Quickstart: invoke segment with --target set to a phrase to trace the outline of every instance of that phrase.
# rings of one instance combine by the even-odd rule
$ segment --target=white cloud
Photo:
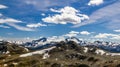
[[[13,27],[18,30],[25,31],[36,31],[30,28],[17,25],[13,23],[6,23],[9,25]]]
[[[87,31],[83,31],[81,32],[80,33],[80,34],[85,35],[89,35],[91,33]]]
[[[54,41],[55,42],[59,42],[65,40],[65,37],[63,36],[51,36],[53,37],[48,37],[47,39],[49,42]]]
[[[0,27],[5,28],[11,28],[8,26],[0,25]]]
[[[9,26],[12,26],[13,27],[19,30],[24,31],[35,31],[33,29],[26,27],[20,26],[14,23],[24,23],[22,21],[11,18],[5,18],[7,17],[3,18],[2,16],[4,15],[0,13],[0,25],[1,23],[0,27],[5,28],[11,28]],[[8,7],[0,4],[0,9],[3,9]],[[1,24],[5,24],[10,25],[8,26],[5,26]]]
[[[0,18],[0,24],[6,24],[17,29],[17,30],[26,31],[35,31],[33,29],[26,27],[20,26],[14,23],[22,23],[22,21],[11,18]],[[1,25],[0,27],[5,28],[9,28],[11,27]]]
[[[110,39],[116,40],[120,40],[120,34],[113,34],[113,35]]]
[[[98,38],[102,39],[106,38],[110,39],[119,40],[120,38],[120,34],[116,34],[106,33],[99,33],[99,34],[94,37],[94,38]]]
[[[72,34],[68,33],[68,34],[63,35],[69,37],[74,37],[78,35],[76,34]]]
[[[88,4],[89,5],[99,5],[103,3],[105,1],[101,0],[90,0]]]
[[[23,21],[16,20],[11,18],[0,18],[0,24],[5,23],[18,23]]]
[[[120,35],[118,35],[116,36],[111,38],[111,39],[116,40],[120,40]]]
[[[79,34],[79,32],[75,31],[71,31],[68,33],[73,34]]]
[[[7,6],[0,4],[0,9],[2,9],[7,8]]]
[[[90,35],[91,33],[87,31],[78,32],[78,31],[70,31],[70,32],[61,36],[65,36],[65,37],[83,37],[81,35]],[[82,34],[80,35],[80,34]],[[80,36],[79,36],[80,35]]]
[[[94,37],[97,38],[109,38],[107,37],[111,35],[112,34],[102,33],[104,34],[100,33]]]
[[[120,32],[120,29],[116,30],[113,31],[117,32]]]
[[[29,5],[31,5],[35,8],[39,10],[46,11],[50,8],[48,7],[59,6],[67,6],[71,4],[72,3],[77,2],[77,0],[41,0],[43,1],[39,0],[23,0],[19,2],[23,2]],[[64,2],[64,3],[63,4],[63,2]]]
[[[0,17],[3,16],[2,12],[1,14],[0,12]]]
[[[80,33],[76,31],[71,31],[67,34],[63,35],[64,36],[70,37],[74,37],[78,35]]]
[[[90,20],[84,22],[74,26],[72,27],[78,27],[89,24],[94,23],[100,23],[104,22],[106,24],[104,26],[111,29],[119,29],[120,27],[120,21],[119,23],[120,19],[120,11],[119,7],[120,9],[119,3],[120,5],[120,1],[118,1],[112,4],[102,8],[94,12],[92,12],[94,13],[89,16],[90,18]]]
[[[30,28],[35,28],[43,26],[47,26],[47,25],[39,23],[35,24],[27,24],[26,26]]]
[[[42,16],[45,16],[45,13],[41,13]]]
[[[69,23],[74,24],[78,24],[82,22],[84,20],[88,20],[89,18],[87,15],[83,14],[79,14],[79,11],[72,7],[67,6],[63,8],[58,10],[53,9],[49,9],[53,12],[56,12],[61,14],[56,14],[53,16],[49,16],[45,18],[42,19],[44,22],[58,24],[65,24]]]

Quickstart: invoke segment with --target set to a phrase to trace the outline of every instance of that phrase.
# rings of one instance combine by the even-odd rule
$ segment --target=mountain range
[[[99,41],[89,42],[80,40],[76,37],[74,37],[64,38],[64,39],[59,41],[55,41],[55,39],[51,40],[47,38],[43,37],[44,38],[41,38],[37,40],[32,40],[34,41],[24,43],[23,46],[26,47],[30,49],[38,49],[50,46],[57,45],[54,43],[62,41],[68,42],[69,41],[73,41],[82,46],[93,46],[91,47],[95,46],[104,50],[112,52],[120,52],[120,44],[119,43],[107,42],[103,41]],[[57,39],[56,38],[56,40],[57,40]]]
[[[46,38],[39,38],[41,39],[30,41],[32,42],[27,42],[21,45],[21,44],[10,43],[6,41],[1,41],[0,44],[0,67],[120,67],[120,52],[119,54],[116,50],[114,53],[113,49],[110,50],[110,48],[116,48],[114,47],[120,46],[117,44],[116,46],[115,43],[109,42],[96,41],[92,43],[84,41],[82,41],[75,37],[71,37],[73,38],[67,38],[63,40],[59,41],[53,41]],[[109,46],[109,49],[108,48]],[[106,48],[108,49],[105,49]]]

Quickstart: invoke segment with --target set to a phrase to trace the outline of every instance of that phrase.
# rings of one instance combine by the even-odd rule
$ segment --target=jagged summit
[[[112,52],[120,52],[120,44],[119,43],[107,42],[103,41],[99,41],[89,42],[78,39],[80,38],[75,37],[61,38],[46,38],[44,37],[36,40],[32,40],[34,41],[24,43],[23,46],[28,48],[33,49],[34,48],[35,49],[39,49],[44,47],[48,47],[51,46],[56,45],[56,42],[64,41],[65,42],[73,41],[82,46],[95,46],[104,50]]]
[[[33,43],[38,42],[46,42],[47,40],[47,38],[43,37],[37,40],[34,40],[32,41]]]

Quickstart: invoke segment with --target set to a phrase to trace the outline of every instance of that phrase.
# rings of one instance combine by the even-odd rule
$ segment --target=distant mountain
[[[32,40],[34,41],[24,43],[24,45],[23,46],[28,48],[31,49],[37,50],[40,49],[46,48],[50,46],[56,45],[56,42],[65,41],[65,42],[72,41],[73,41],[82,46],[95,46],[104,50],[112,52],[120,52],[120,44],[111,42],[97,41],[93,42],[93,43],[85,41],[80,40],[76,37],[71,37],[62,39],[58,38],[54,39],[48,38],[42,37],[44,38],[41,38],[37,40]]]
[[[37,40],[33,40],[32,43],[44,42],[48,41],[46,40],[48,39],[44,37],[42,38],[41,38]]]
[[[57,42],[63,41],[67,42],[70,41],[74,41],[79,44],[79,43],[83,42],[82,41],[75,37],[68,38],[62,39],[59,38],[58,40],[58,38],[54,39],[49,39],[51,38],[48,39],[44,37],[42,38],[41,38],[37,40],[32,40],[34,41],[24,43],[23,46],[29,48],[30,49],[34,49],[35,50],[40,49],[51,46],[56,45]]]
[[[55,44],[54,40],[52,43],[52,41],[48,41],[47,38],[44,37],[37,40],[34,40],[30,42],[27,42],[22,45],[23,46],[29,49],[33,50],[37,50],[49,47],[50,46],[56,45]]]
[[[22,46],[29,47],[37,47],[43,45],[44,45],[47,40],[48,39],[44,37],[42,38],[41,38],[37,40],[32,40],[31,42],[27,42]]]
[[[109,42],[99,41],[95,41],[95,42],[89,45],[85,45],[88,46],[93,46],[91,47],[95,46],[104,50],[111,52],[118,52],[119,54],[120,50],[120,44],[118,43]]]

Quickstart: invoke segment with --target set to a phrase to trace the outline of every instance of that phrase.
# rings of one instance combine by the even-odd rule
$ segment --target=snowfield
[[[46,53],[44,52],[52,50],[52,49],[57,47],[54,46],[46,49],[41,50],[28,53],[20,55],[19,57],[24,57],[31,56],[37,54],[44,54],[43,57],[43,59],[45,59],[49,57],[50,56]],[[120,55],[120,53],[108,53],[103,50],[98,49],[94,52],[97,54],[104,55],[108,55],[113,56]],[[84,51],[85,53],[89,50],[88,49],[87,47],[84,47]]]
[[[94,52],[97,54],[103,55],[106,54],[104,55],[116,56],[120,56],[120,53],[112,53],[106,52],[103,50],[101,50],[99,49]]]
[[[120,56],[120,53],[108,53],[105,55],[116,56]]]
[[[45,49],[37,51],[24,54],[23,54],[18,57],[24,57],[31,56],[37,54],[43,54],[47,51],[49,51],[53,49],[53,48],[57,48],[54,46],[46,49]]]

